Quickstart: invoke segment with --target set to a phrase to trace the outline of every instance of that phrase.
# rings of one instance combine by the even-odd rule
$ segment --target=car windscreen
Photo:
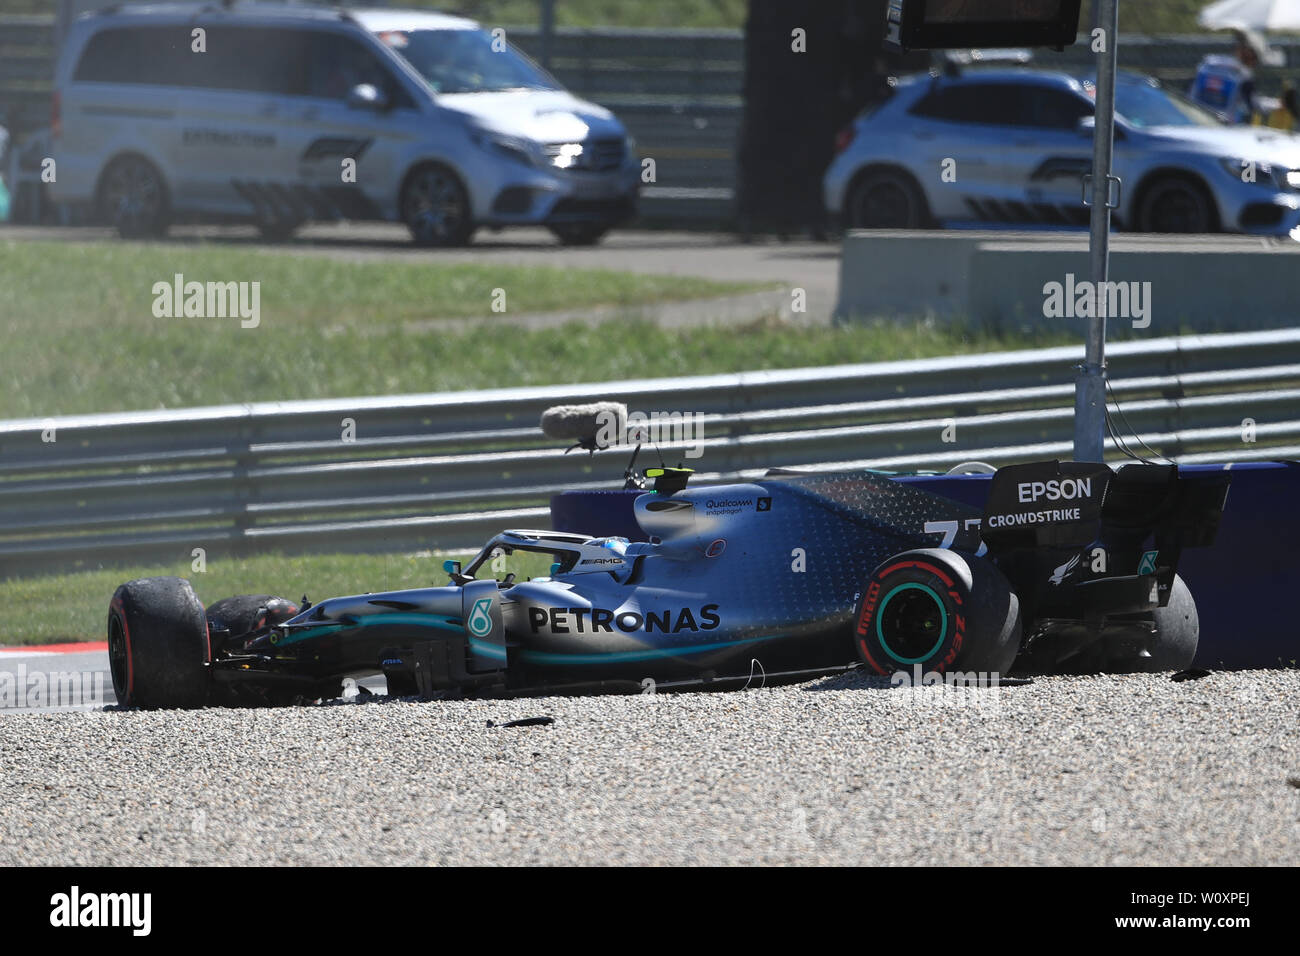
[[[512,48],[483,30],[455,29],[441,30],[380,31],[379,38],[401,55],[420,73],[437,93],[489,92],[519,89],[553,90],[560,88],[546,73]]]
[[[1116,87],[1116,111],[1123,119],[1136,128],[1167,126],[1180,126],[1217,127],[1223,125],[1213,114],[1178,94],[1146,83],[1119,83]]]

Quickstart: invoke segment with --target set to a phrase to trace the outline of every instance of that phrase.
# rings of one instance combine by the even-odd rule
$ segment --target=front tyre
[[[303,220],[297,219],[265,219],[257,221],[257,227],[260,235],[265,241],[278,243],[289,241],[303,224]]]
[[[210,656],[209,636],[204,609],[188,581],[174,576],[137,579],[120,586],[112,598],[108,618],[108,640],[111,675],[118,703],[127,707],[176,709],[202,707],[208,703],[210,686],[208,667]]]
[[[599,243],[609,229],[608,225],[597,223],[557,223],[549,227],[551,231],[564,246],[593,246]]]
[[[928,225],[930,217],[925,197],[913,179],[901,170],[877,169],[861,174],[855,181],[849,191],[844,210],[844,222],[849,228],[868,229],[921,229]]]
[[[881,563],[868,579],[855,613],[854,641],[861,659],[872,672],[883,675],[917,668],[932,673],[980,672],[989,675],[1007,674],[1021,646],[1020,602],[1002,573],[987,559],[941,549],[921,549],[901,553]]]
[[[399,199],[400,215],[407,226],[416,245],[428,247],[455,247],[467,245],[474,228],[469,196],[459,177],[449,168],[440,164],[428,163],[417,167],[409,173],[403,185]]]
[[[1170,176],[1158,180],[1144,189],[1136,214],[1137,231],[1147,233],[1170,234],[1205,234],[1217,231],[1217,220],[1213,198],[1199,182],[1187,176]]]

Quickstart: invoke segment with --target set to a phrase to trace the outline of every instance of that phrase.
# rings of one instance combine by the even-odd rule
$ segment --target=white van
[[[56,73],[53,114],[56,202],[94,205],[124,236],[159,235],[175,220],[256,222],[267,237],[285,237],[305,221],[340,218],[402,220],[420,245],[466,244],[477,226],[546,225],[566,244],[590,244],[635,212],[640,169],[632,140],[613,113],[568,94],[538,66],[471,20],[431,13],[234,3],[228,6],[178,4],[116,7],[76,19],[61,52]]]

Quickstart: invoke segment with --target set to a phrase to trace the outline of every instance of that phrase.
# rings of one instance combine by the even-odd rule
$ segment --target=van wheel
[[[127,155],[113,160],[101,176],[97,192],[97,205],[102,219],[114,226],[122,238],[144,238],[161,236],[166,232],[170,219],[169,203],[166,187],[161,175],[151,163],[139,156]]]
[[[408,174],[399,199],[400,214],[417,246],[454,247],[467,244],[474,229],[468,194],[459,178],[446,166],[430,163],[418,167]]]

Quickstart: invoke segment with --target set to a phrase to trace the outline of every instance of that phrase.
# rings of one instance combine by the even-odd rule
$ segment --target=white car
[[[898,81],[888,101],[860,115],[840,136],[837,154],[823,179],[825,205],[850,228],[919,228],[927,226],[1002,223],[1037,226],[1085,226],[1089,211],[1083,204],[1083,179],[1092,169],[1094,90],[1090,80],[1048,70],[976,68],[958,76],[918,76]],[[1213,114],[1146,76],[1122,73],[1117,83],[1114,173],[1122,181],[1116,219],[1122,229],[1157,233],[1202,233],[1219,231],[1285,236],[1300,228],[1300,137],[1265,128],[1222,125]]]
[[[93,205],[124,235],[158,235],[174,220],[256,222],[267,236],[283,238],[305,221],[342,218],[404,221],[420,245],[464,245],[478,226],[547,225],[564,243],[589,244],[634,213],[640,177],[632,140],[613,113],[573,96],[496,34],[467,19],[432,13],[242,4],[226,7],[177,4],[112,8],[78,18],[69,31],[56,70],[53,125],[57,176],[50,192],[58,202]]]

